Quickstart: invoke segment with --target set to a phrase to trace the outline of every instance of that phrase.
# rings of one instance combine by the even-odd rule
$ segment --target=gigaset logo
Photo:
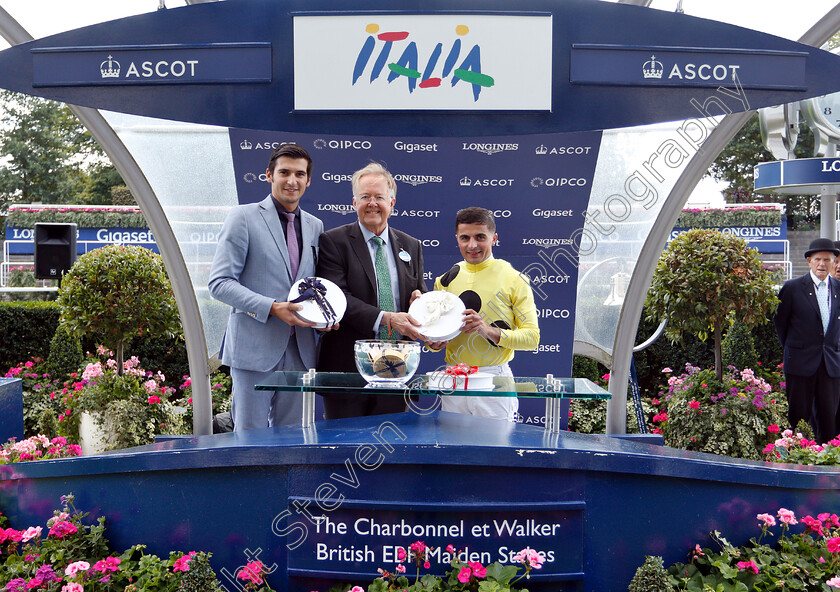
[[[451,78],[450,89],[462,81],[472,85],[474,101],[478,101],[482,89],[492,87],[496,81],[491,77],[481,71],[481,47],[476,43],[461,61],[461,38],[469,34],[469,26],[459,25],[455,27],[456,38],[441,65],[444,43],[439,41],[425,59],[425,64],[421,72],[420,67],[420,56],[416,42],[408,39],[411,34],[407,31],[379,32],[380,28],[378,24],[372,23],[366,26],[365,30],[368,34],[357,56],[353,72],[353,86],[359,80],[366,70],[378,41],[382,42],[378,57],[374,60],[369,76],[369,84],[373,84],[379,78],[387,64],[388,71],[387,82],[390,83],[402,76],[407,80],[407,91],[412,94],[418,86],[422,89],[440,87],[444,79]],[[400,56],[396,61],[388,61],[395,43],[399,43],[407,41]]]

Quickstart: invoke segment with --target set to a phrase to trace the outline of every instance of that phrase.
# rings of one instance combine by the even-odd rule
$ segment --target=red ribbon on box
[[[468,365],[464,363],[460,363],[456,365],[447,367],[445,370],[445,375],[453,377],[453,391],[457,386],[458,376],[465,376],[465,390],[468,389],[468,375],[478,372],[478,367]]]

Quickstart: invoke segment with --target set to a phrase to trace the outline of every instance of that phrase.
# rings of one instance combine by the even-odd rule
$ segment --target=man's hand
[[[394,331],[398,332],[410,340],[422,339],[422,336],[417,329],[421,324],[408,313],[396,312],[394,313],[388,312],[383,316],[382,323],[390,323],[390,328]]]
[[[437,342],[427,340],[424,344],[430,350],[435,351],[439,351],[445,348],[449,342],[449,340],[443,341],[435,341]]]
[[[493,342],[494,344],[498,344],[501,336],[500,330],[487,324],[481,315],[473,309],[466,309],[462,314],[464,324],[460,331],[463,333],[477,333]]]
[[[335,323],[334,325],[325,327],[323,328],[316,328],[317,331],[322,332],[328,332],[333,330],[337,330],[341,327],[339,327],[339,323]]]
[[[293,311],[302,310],[302,306],[298,304],[287,302],[276,302],[276,300],[271,307],[270,315],[274,316],[286,323],[293,326],[310,327],[314,327],[316,323],[307,322],[299,318]]]
[[[418,298],[423,294],[420,290],[414,290],[411,294],[409,304],[410,305]]]

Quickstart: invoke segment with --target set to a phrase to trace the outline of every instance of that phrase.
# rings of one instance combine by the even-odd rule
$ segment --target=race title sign
[[[295,537],[303,532],[303,523],[292,522],[281,529],[289,539],[288,571],[290,575],[313,575],[334,572],[363,576],[374,575],[379,567],[393,573],[398,563],[401,549],[409,555],[407,561],[411,562],[409,544],[419,540],[429,548],[422,557],[430,566],[420,572],[442,575],[449,570],[452,559],[480,563],[485,566],[494,562],[522,567],[512,559],[522,549],[529,547],[537,551],[545,561],[541,570],[531,574],[531,579],[575,579],[583,576],[583,546],[584,502],[562,502],[543,504],[524,510],[520,504],[473,512],[461,509],[448,511],[438,505],[423,508],[423,504],[417,504],[410,509],[383,503],[378,507],[345,500],[340,507],[319,518],[316,525],[307,524],[307,536],[295,545]],[[303,505],[329,502],[323,499],[295,498],[295,502]]]
[[[294,21],[295,109],[300,110],[511,110],[551,110],[552,61],[552,17],[548,15],[533,16],[513,15],[383,15],[368,14],[355,16],[295,16]]]

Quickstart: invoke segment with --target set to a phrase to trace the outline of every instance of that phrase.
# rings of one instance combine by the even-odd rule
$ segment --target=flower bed
[[[653,422],[661,426],[666,445],[677,448],[757,460],[763,459],[765,447],[776,438],[766,427],[786,423],[787,401],[783,391],[784,385],[778,372],[758,375],[751,369],[738,370],[730,366],[725,374],[723,381],[716,381],[713,370],[702,370],[687,363],[685,372],[678,376],[673,374],[669,367],[663,370],[668,377],[667,387],[660,392],[660,412],[653,417]]]
[[[173,552],[165,559],[144,552],[145,545],[137,544],[122,552],[111,549],[105,535],[105,519],[101,518],[94,524],[85,524],[83,519],[87,516],[74,508],[74,498],[71,494],[62,497],[62,506],[45,525],[32,526],[19,530],[10,527],[5,516],[0,515],[0,590],[7,592],[28,592],[32,590],[51,592],[135,592],[146,590],[161,592],[216,592],[222,589],[209,563],[209,554],[201,552]]]
[[[718,549],[702,548],[697,544],[692,552],[688,563],[678,563],[668,568],[667,575],[670,587],[665,590],[712,591],[717,590],[739,592],[781,590],[823,590],[840,589],[840,517],[833,513],[819,513],[816,518],[809,515],[797,520],[795,512],[781,507],[774,516],[765,513],[756,515],[761,532],[744,545],[735,547],[717,531],[710,534]],[[763,542],[774,535],[770,528],[778,525],[781,532],[775,544]],[[804,532],[792,534],[792,528],[800,523],[805,525]]]

